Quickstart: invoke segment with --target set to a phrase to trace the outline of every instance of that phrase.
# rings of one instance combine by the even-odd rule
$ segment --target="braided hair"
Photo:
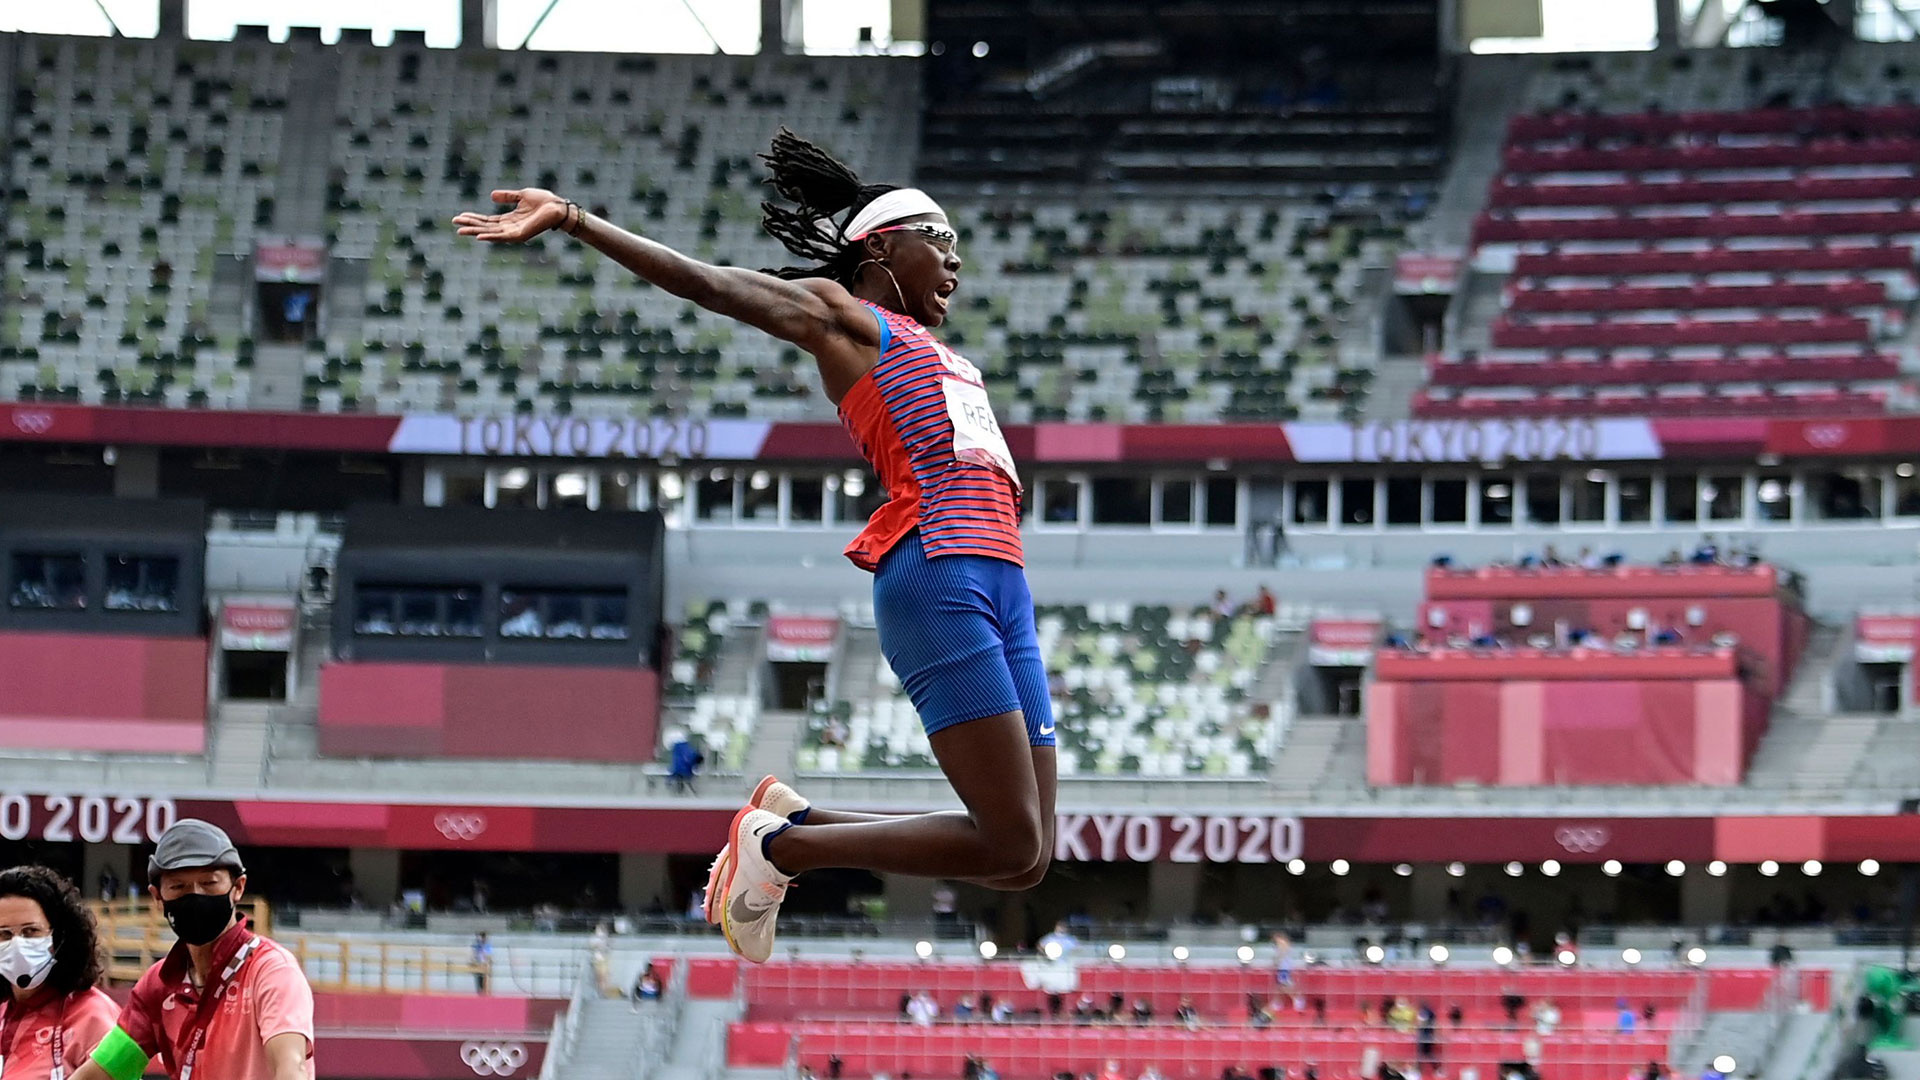
[[[787,280],[822,277],[851,288],[862,260],[862,246],[844,242],[840,233],[857,212],[882,194],[896,189],[894,185],[862,184],[859,177],[847,166],[817,146],[782,126],[774,136],[769,153],[759,155],[771,172],[768,181],[783,198],[797,204],[793,209],[770,202],[762,202],[762,228],[795,256],[814,265],[765,269],[765,273]]]

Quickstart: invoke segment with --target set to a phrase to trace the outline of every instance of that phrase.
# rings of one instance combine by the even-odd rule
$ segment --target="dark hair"
[[[859,210],[896,186],[863,184],[850,168],[819,147],[782,126],[773,137],[769,153],[759,155],[769,168],[768,184],[797,207],[789,208],[769,202],[762,202],[762,227],[796,257],[810,261],[815,265],[767,269],[762,271],[784,279],[823,277],[851,287],[861,261],[861,245],[844,243],[839,233]]]
[[[46,985],[61,995],[68,995],[96,987],[102,980],[104,973],[95,920],[74,884],[55,871],[44,866],[26,865],[0,871],[0,897],[15,896],[35,901],[44,911],[55,945],[55,965]]]

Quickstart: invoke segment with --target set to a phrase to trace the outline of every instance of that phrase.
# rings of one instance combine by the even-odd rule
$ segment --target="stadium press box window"
[[[104,608],[109,611],[173,612],[178,610],[177,596],[180,576],[180,565],[178,557],[132,554],[110,554],[106,564]]]
[[[482,636],[481,590],[478,584],[440,587],[411,585],[403,586],[369,584],[360,588],[355,595],[354,633],[373,637],[476,638]]]
[[[8,597],[9,607],[22,610],[58,610],[81,611],[87,607],[84,560],[80,554],[63,552],[16,552],[11,557],[13,585]]]

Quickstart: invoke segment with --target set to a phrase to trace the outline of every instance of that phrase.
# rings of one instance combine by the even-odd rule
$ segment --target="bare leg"
[[[776,865],[788,873],[830,867],[994,883],[1000,888],[1025,887],[1036,867],[1044,867],[1051,832],[1050,809],[1054,797],[1052,749],[1046,748],[1047,783],[1043,798],[1037,751],[1031,749],[1022,713],[1015,711],[953,725],[930,738],[935,756],[968,811],[879,818],[871,821],[813,822],[790,829],[771,841],[768,849]]]
[[[986,879],[957,877],[952,879],[1005,891],[1018,891],[1031,887],[1044,877],[1054,848],[1055,808],[1057,789],[1057,756],[1053,747],[1031,747],[1031,758],[1040,794],[1044,836],[1041,858],[1036,865],[1023,873]],[[883,814],[832,810],[812,805],[806,817],[807,826],[822,825],[866,824],[896,821],[903,817],[930,817],[939,815]],[[964,811],[941,812],[956,817],[967,817]]]

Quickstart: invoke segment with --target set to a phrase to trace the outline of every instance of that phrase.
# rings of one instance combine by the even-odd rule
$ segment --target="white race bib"
[[[989,398],[983,386],[949,375],[941,380],[953,432],[954,452],[957,459],[994,468],[1001,472],[1020,489],[1021,485],[1013,459],[993,411]]]

